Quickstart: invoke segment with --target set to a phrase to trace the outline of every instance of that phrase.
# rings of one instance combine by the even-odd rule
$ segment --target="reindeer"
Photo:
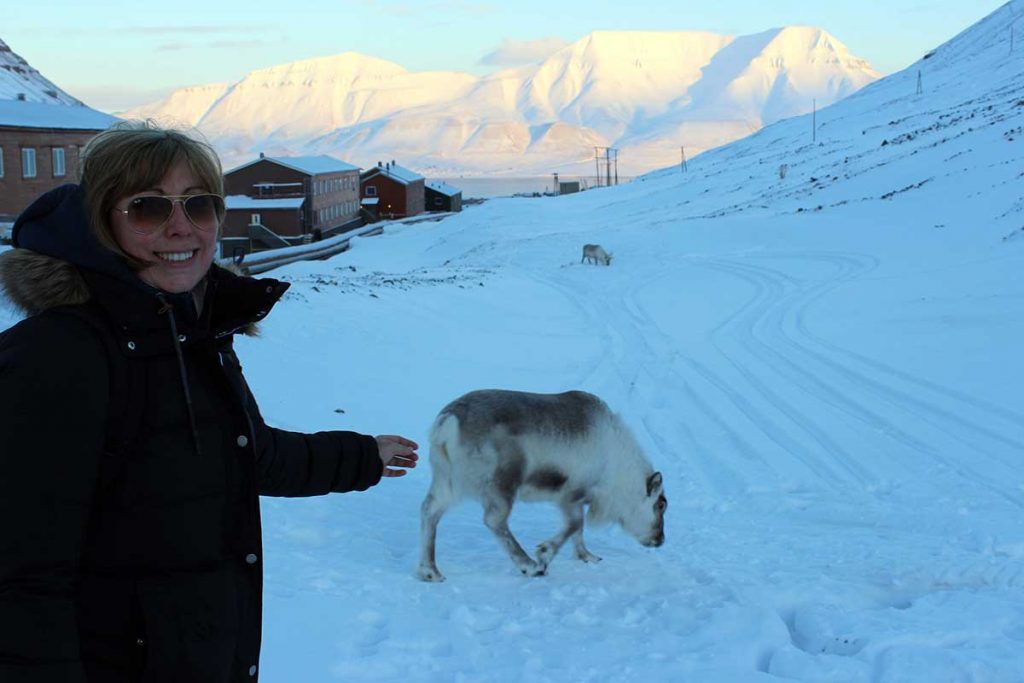
[[[586,244],[583,248],[583,254],[581,260],[581,264],[585,262],[591,262],[595,264],[602,264],[608,266],[611,262],[612,254],[606,252],[600,245],[592,244]]]
[[[645,546],[658,547],[664,543],[664,513],[667,506],[661,473],[655,472],[625,424],[597,396],[577,390],[554,395],[498,390],[472,391],[448,404],[439,413],[430,431],[431,486],[421,506],[421,556],[417,576],[424,581],[444,581],[435,561],[436,527],[449,506],[467,497],[479,500],[484,508],[484,523],[495,535],[521,573],[526,576],[542,576],[565,541],[573,539],[576,558],[588,563],[601,560],[585,547],[582,535],[585,505],[591,523],[615,522]],[[508,527],[508,519],[515,501],[553,501],[564,515],[564,526],[556,535],[537,546],[536,560],[527,555]]]

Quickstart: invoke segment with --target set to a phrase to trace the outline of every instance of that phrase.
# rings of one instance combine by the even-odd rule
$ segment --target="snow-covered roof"
[[[309,175],[317,175],[349,171],[359,171],[358,167],[328,155],[319,155],[315,156],[277,157],[264,156],[236,167],[225,173],[232,173],[262,161],[269,161]]]
[[[302,197],[292,198],[254,198],[244,195],[230,195],[225,197],[225,205],[228,210],[261,210],[284,209],[300,209],[306,199]]]
[[[435,181],[426,182],[426,187],[427,187],[444,195],[450,197],[454,197],[461,194],[462,190],[441,181]]]
[[[417,173],[409,169],[392,162],[388,164],[375,166],[363,172],[362,177],[367,178],[377,174],[386,175],[394,179],[403,184],[408,184],[420,180],[425,180],[425,178]]]
[[[365,205],[372,206],[379,204],[379,198],[376,197],[372,198],[365,198],[361,200],[361,205]]]
[[[49,104],[38,102],[0,99],[0,126],[35,128],[47,128],[71,130],[103,130],[117,122],[117,118],[82,105]]]

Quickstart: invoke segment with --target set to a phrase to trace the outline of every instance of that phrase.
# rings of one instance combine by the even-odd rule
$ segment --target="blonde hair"
[[[91,228],[100,242],[138,268],[148,265],[126,254],[116,241],[110,222],[110,214],[119,200],[159,184],[171,168],[181,160],[185,161],[202,188],[211,193],[223,195],[223,173],[218,156],[210,144],[197,138],[198,132],[191,134],[179,129],[162,127],[151,119],[143,121],[122,121],[92,138],[83,149],[80,161],[80,177]]]

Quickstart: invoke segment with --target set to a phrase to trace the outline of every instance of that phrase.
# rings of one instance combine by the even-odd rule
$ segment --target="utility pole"
[[[681,172],[687,172],[687,164],[685,152],[685,146],[681,146]]]
[[[614,184],[618,184],[617,160],[618,154],[618,149],[609,147],[595,147],[595,159],[596,187],[602,186],[602,175],[605,187],[613,185],[613,164],[614,166]]]
[[[919,69],[917,76],[917,84],[916,95],[923,95],[923,88],[922,73]]]

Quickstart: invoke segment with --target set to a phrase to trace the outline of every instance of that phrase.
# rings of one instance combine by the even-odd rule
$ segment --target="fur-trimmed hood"
[[[26,315],[32,316],[58,306],[83,304],[95,299],[119,318],[130,302],[155,301],[159,298],[170,303],[187,317],[195,318],[190,293],[170,294],[157,289],[142,281],[122,257],[101,245],[89,227],[81,188],[76,185],[64,185],[41,196],[18,217],[13,229],[12,240],[16,248],[0,254],[0,293]],[[214,265],[207,278],[208,288],[216,299],[213,328],[216,333],[228,327],[252,335],[257,333],[255,321],[263,318],[290,285],[268,278],[255,279],[236,275]]]
[[[0,255],[0,292],[16,307],[25,314],[30,316],[58,306],[87,303],[92,296],[78,269],[69,262],[25,249],[14,249]]]

